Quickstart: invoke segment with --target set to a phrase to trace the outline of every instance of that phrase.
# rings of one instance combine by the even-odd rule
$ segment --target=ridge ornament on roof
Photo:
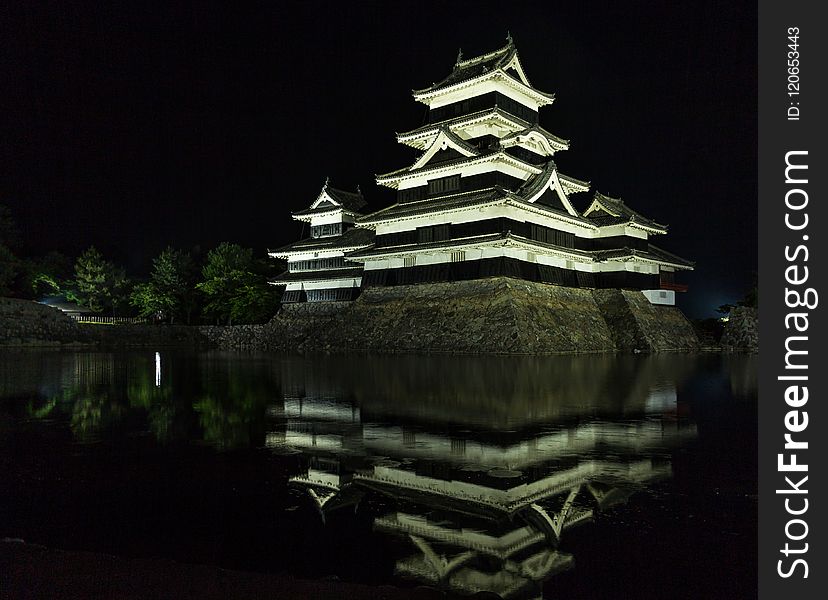
[[[442,80],[426,88],[412,91],[416,100],[430,105],[434,99],[456,89],[476,84],[489,82],[494,85],[505,85],[539,106],[550,104],[554,101],[554,94],[542,92],[533,88],[524,71],[512,39],[510,35],[505,46],[494,51],[472,58],[457,61],[451,73]],[[515,76],[508,72],[511,68]]]
[[[330,178],[326,177],[325,183],[315,201],[305,210],[293,212],[294,215],[304,214],[319,208],[328,208],[332,210],[336,208],[341,208],[348,211],[355,212],[363,208],[367,204],[358,186],[355,192],[350,192],[332,187],[330,184]]]

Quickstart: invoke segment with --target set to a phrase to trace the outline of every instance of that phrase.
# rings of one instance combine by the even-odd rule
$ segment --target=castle
[[[459,54],[450,74],[441,81],[412,93],[415,100],[429,107],[425,125],[397,135],[397,141],[421,152],[412,165],[375,177],[378,184],[397,190],[394,205],[369,213],[361,191],[349,192],[332,187],[328,181],[309,208],[292,214],[294,219],[310,225],[310,237],[268,253],[271,257],[285,259],[289,269],[271,283],[285,286],[282,303],[353,300],[368,287],[460,281],[504,277],[574,288],[640,290],[652,304],[675,305],[675,292],[687,290],[673,279],[676,272],[693,269],[693,263],[652,244],[651,237],[665,235],[668,227],[644,216],[621,201],[591,189],[591,184],[560,172],[553,157],[569,148],[570,142],[551,133],[539,124],[539,108],[553,103],[555,95],[534,89],[525,72],[511,36],[502,48],[467,60]]]

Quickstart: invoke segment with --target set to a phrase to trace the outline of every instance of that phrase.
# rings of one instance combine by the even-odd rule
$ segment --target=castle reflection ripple
[[[394,562],[397,575],[460,593],[493,592],[504,598],[542,597],[544,581],[574,566],[574,556],[566,550],[566,539],[607,509],[622,503],[654,482],[671,477],[670,451],[696,437],[696,427],[676,391],[693,368],[681,355],[641,359],[633,357],[481,358],[382,358],[351,369],[347,363],[331,363],[321,370],[300,359],[282,364],[283,403],[272,410],[282,423],[265,437],[267,445],[279,451],[300,451],[303,470],[289,480],[315,506],[323,523],[335,514],[348,519],[367,512],[374,531],[406,542]]]

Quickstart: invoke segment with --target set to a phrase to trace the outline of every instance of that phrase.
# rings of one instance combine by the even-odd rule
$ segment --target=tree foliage
[[[77,258],[74,267],[74,290],[66,296],[95,312],[110,312],[115,313],[125,302],[128,297],[128,289],[129,283],[123,270],[103,258],[99,251],[92,246],[85,251]]]
[[[247,249],[235,244],[224,242],[208,253],[207,259],[202,271],[203,281],[196,286],[204,293],[207,301],[204,307],[205,314],[221,322],[232,323],[252,323],[265,321],[273,315],[278,307],[278,299],[272,287],[267,282],[268,264],[254,258],[252,249]]]
[[[155,316],[172,323],[178,318],[184,318],[188,323],[195,304],[195,268],[190,253],[168,247],[153,260],[153,267],[149,282],[136,285],[130,297],[131,304],[137,307],[141,316]]]
[[[719,314],[727,315],[736,307],[745,307],[758,308],[758,281],[755,273],[754,275],[753,282],[750,289],[746,292],[744,297],[734,305],[729,303],[720,305],[716,310]]]
[[[27,298],[38,299],[44,296],[51,296],[64,294],[72,287],[73,264],[70,258],[56,251],[52,251],[41,257],[31,258],[25,261],[25,273],[21,293]]]

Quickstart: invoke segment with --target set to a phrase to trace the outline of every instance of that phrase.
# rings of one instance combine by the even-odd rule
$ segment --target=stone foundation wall
[[[194,327],[180,326],[79,324],[58,309],[27,300],[0,297],[0,347],[65,347],[82,346],[112,348],[129,347],[197,346],[209,344],[208,340]]]
[[[758,309],[750,307],[734,307],[731,311],[722,336],[721,343],[723,350],[731,352],[746,352],[757,353],[759,349],[759,334]]]
[[[354,302],[297,304],[287,306],[267,324],[259,326],[205,327],[200,330],[219,347],[257,349],[304,353],[322,352],[345,353],[352,351],[506,354],[535,354],[588,352],[690,350],[698,348],[698,341],[691,325],[677,308],[652,306],[640,292],[569,288],[506,278],[491,278],[486,280],[369,288]]]
[[[92,343],[91,337],[72,319],[64,314],[60,310],[31,301],[9,298],[0,298],[0,346],[60,346],[66,344],[77,344]]]
[[[225,348],[301,353],[330,352],[513,354],[543,354],[589,352],[695,350],[700,345],[692,326],[677,308],[651,305],[640,292],[570,288],[501,277],[474,281],[368,288],[355,302],[306,303],[287,305],[267,324],[259,325],[187,327],[183,326],[127,325],[113,326],[78,324],[58,310],[28,301],[0,298],[0,346],[83,344],[109,348],[178,346],[196,347],[210,344]]]
[[[668,351],[683,351],[699,349],[700,345],[696,332],[691,323],[679,309],[673,306],[652,305],[641,292],[624,290],[622,294],[635,319],[635,323],[645,342],[645,346],[641,350],[653,352]]]

